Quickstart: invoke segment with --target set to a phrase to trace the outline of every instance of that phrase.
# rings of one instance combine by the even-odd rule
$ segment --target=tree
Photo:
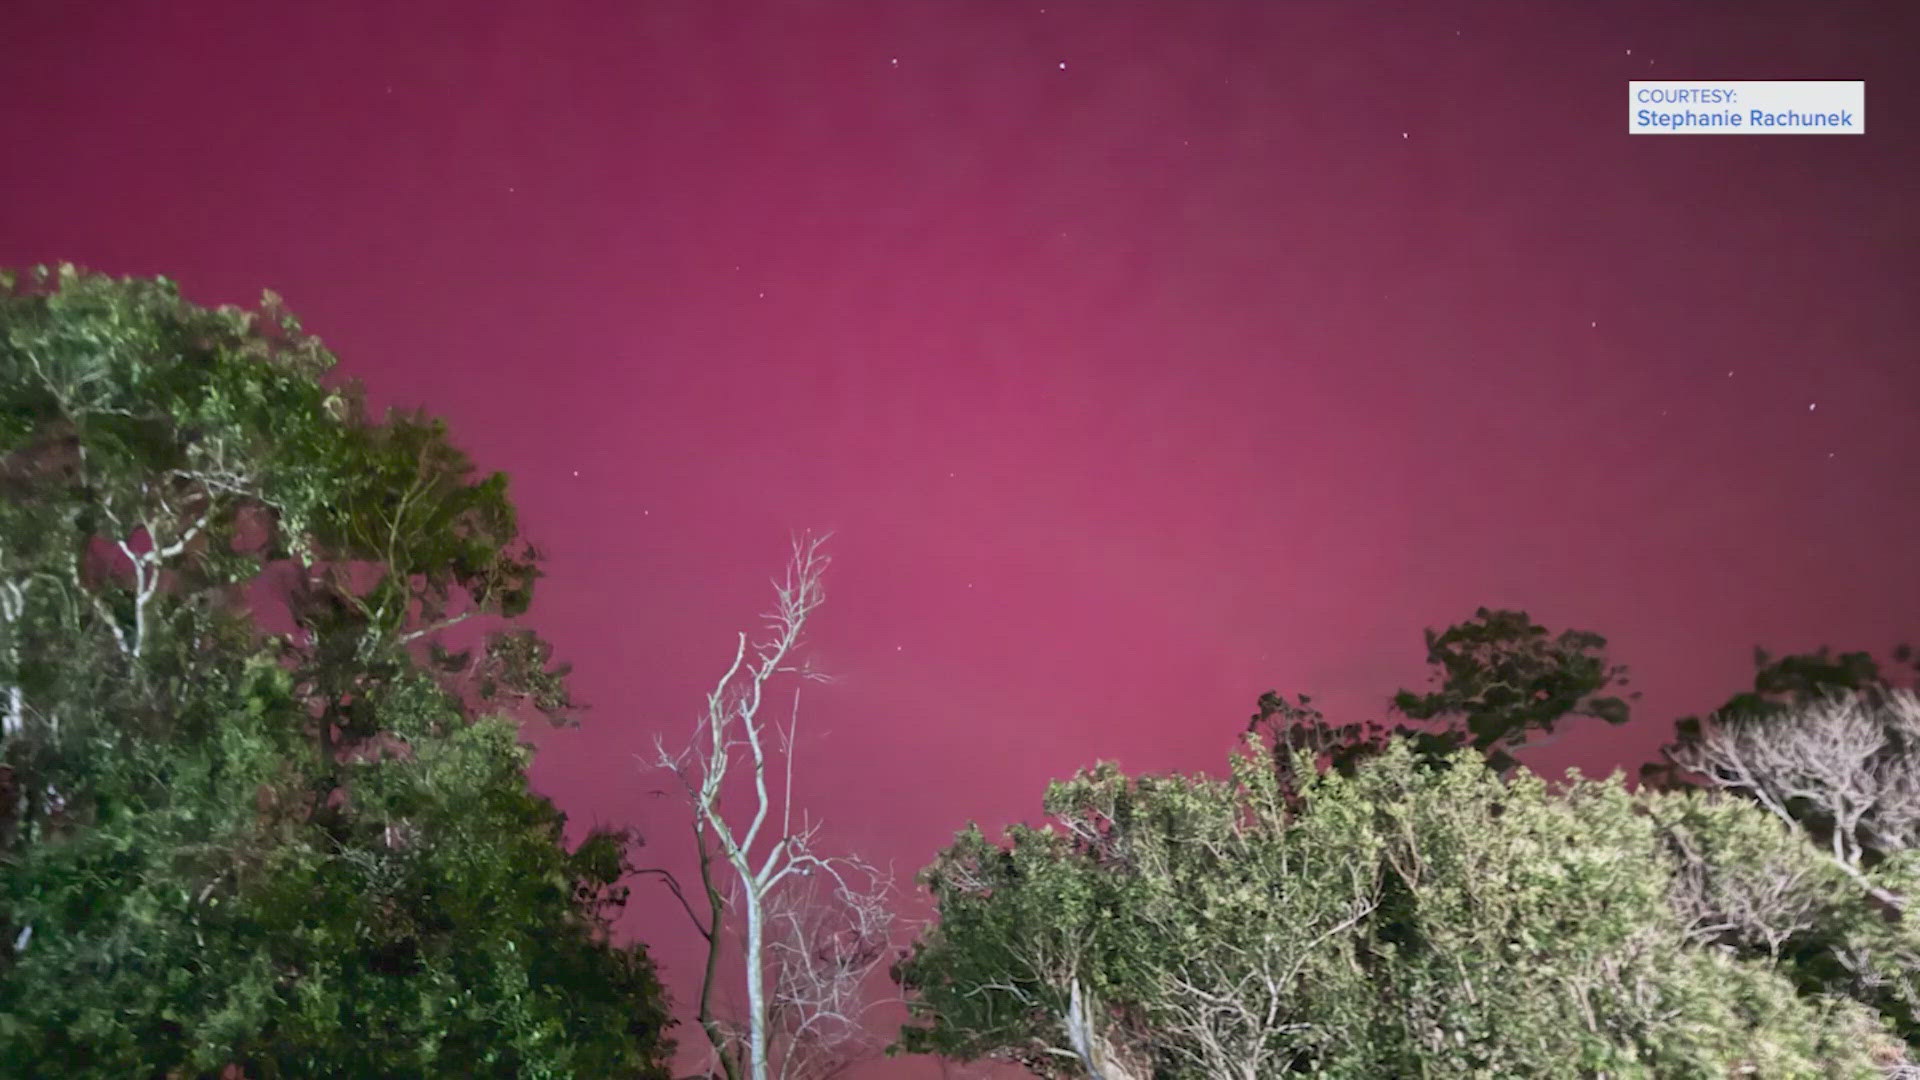
[[[1868,862],[1909,850],[1920,840],[1920,695],[1898,689],[1884,694],[1836,694],[1784,716],[1719,714],[1699,729],[1696,739],[1671,751],[1674,762],[1711,785],[1748,797],[1787,824],[1809,825],[1824,841],[1836,865],[1859,878]]]
[[[691,746],[673,753],[657,738],[655,765],[675,775],[689,798],[706,919],[695,913],[678,881],[660,871],[709,945],[697,1015],[725,1075],[736,1079],[744,1069],[754,1080],[812,1080],[841,1070],[864,1045],[865,983],[889,950],[892,916],[886,905],[892,882],[875,867],[856,857],[819,855],[814,847],[821,825],[792,815],[793,763],[798,714],[798,689],[788,723],[783,729],[763,712],[770,682],[782,673],[817,682],[827,677],[795,660],[808,620],[824,601],[825,537],[796,538],[784,580],[775,581],[777,604],[766,616],[767,637],[756,644],[740,633],[734,660],[709,694]],[[743,969],[748,1002],[745,1020],[730,1026],[712,1008],[728,909],[736,909],[744,923]],[[751,793],[746,821],[729,821],[725,805],[726,781],[736,763],[750,769]],[[786,773],[777,790],[769,784],[768,770],[776,738]],[[731,889],[722,891],[714,862],[724,862]]]
[[[1811,653],[1790,654],[1776,658],[1763,648],[1753,649],[1755,672],[1752,690],[1736,693],[1708,717],[1732,716],[1757,721],[1782,717],[1817,705],[1833,695],[1865,694],[1872,699],[1912,682],[1911,674],[1903,679],[1896,672],[1903,666],[1920,673],[1920,655],[1909,645],[1898,645],[1892,652],[1895,674],[1884,672],[1880,663],[1867,652],[1832,653],[1826,645]],[[1674,762],[1675,754],[1684,754],[1700,740],[1705,719],[1691,715],[1676,720],[1674,741],[1662,749],[1661,760],[1642,767],[1642,783],[1667,788],[1688,786],[1689,781]]]
[[[1534,733],[1551,736],[1557,723],[1569,716],[1587,716],[1618,726],[1630,719],[1629,699],[1604,693],[1626,683],[1627,669],[1605,658],[1606,638],[1589,631],[1567,630],[1554,637],[1522,612],[1478,609],[1475,618],[1440,633],[1426,632],[1429,663],[1440,668],[1439,690],[1422,695],[1403,690],[1394,696],[1395,709],[1416,721],[1457,718],[1460,727],[1438,736],[1432,751],[1447,752],[1462,743],[1483,754],[1498,772],[1518,765],[1512,753],[1534,740]]]
[[[1675,865],[1672,899],[1691,939],[1699,945],[1774,964],[1792,980],[1803,996],[1847,996],[1872,1008],[1914,1051],[1920,1048],[1920,933],[1910,919],[1889,920],[1875,894],[1911,895],[1916,878],[1914,859],[1898,855],[1864,871],[1866,888],[1791,821],[1758,810],[1754,801],[1724,792],[1682,789],[1674,791],[1643,791],[1642,802]]]
[[[1781,825],[1813,841],[1801,855],[1824,862],[1826,882],[1837,877],[1845,904],[1821,903],[1814,927],[1795,934],[1784,952],[1801,985],[1845,994],[1872,1005],[1914,1048],[1920,1048],[1920,927],[1907,911],[1920,886],[1920,851],[1915,850],[1920,818],[1919,700],[1899,668],[1920,670],[1920,658],[1910,646],[1895,647],[1890,671],[1865,652],[1833,653],[1827,648],[1777,658],[1756,647],[1753,688],[1735,695],[1706,717],[1683,717],[1660,762],[1642,768],[1642,781],[1649,788],[1683,792],[1699,784],[1760,806]]]
[[[1049,788],[1046,827],[1011,826],[1004,847],[971,826],[922,875],[939,915],[896,968],[914,1016],[894,1050],[1013,1061],[1044,1077],[1100,1076],[1112,1080],[1273,1076],[1293,1072],[1326,1077],[1548,1075],[1634,1077],[1869,1076],[1901,1052],[1875,1015],[1855,1002],[1805,993],[1769,961],[1705,946],[1674,900],[1678,870],[1652,818],[1617,781],[1569,780],[1559,794],[1527,772],[1503,779],[1468,749],[1433,770],[1399,739],[1346,775],[1297,761],[1294,799],[1256,756],[1235,757],[1230,778],[1128,777],[1106,764]]]
[[[891,880],[849,859],[841,877],[807,877],[796,886],[770,893],[766,906],[768,978],[766,985],[769,1042],[778,1053],[774,1074],[789,1080],[815,1080],[836,1075],[876,1048],[877,1041],[864,1024],[865,1014],[874,1003],[868,989],[873,975],[892,953],[894,913],[890,907]],[[849,881],[848,868],[865,870]]]
[[[1753,652],[1756,671],[1753,690],[1735,695],[1714,713],[1747,716],[1779,715],[1816,703],[1835,694],[1865,693],[1875,695],[1899,688],[1903,680],[1882,670],[1881,664],[1865,651],[1830,655],[1830,649],[1824,646],[1813,652],[1775,657],[1757,646]],[[1900,644],[1891,651],[1895,664],[1914,668],[1920,661],[1910,646]]]
[[[1332,724],[1305,693],[1298,694],[1295,702],[1274,691],[1267,691],[1258,701],[1257,710],[1249,719],[1246,731],[1270,740],[1270,756],[1287,798],[1293,799],[1308,774],[1296,774],[1295,762],[1305,759],[1317,768],[1325,766],[1350,775],[1357,764],[1382,752],[1397,732],[1378,722],[1356,721],[1341,725]]]
[[[503,475],[479,478],[436,421],[413,413],[370,419],[356,390],[322,385],[334,358],[268,295],[260,313],[191,306],[165,279],[116,281],[69,268],[0,277],[0,782],[0,1057],[33,1076],[212,1076],[237,1065],[248,1076],[665,1076],[667,1002],[644,949],[608,940],[633,838],[601,830],[571,853],[561,847],[563,816],[527,789],[517,710],[566,722],[575,706],[543,640],[511,622],[528,608],[539,555],[519,540]],[[453,652],[445,634],[468,620],[495,625],[474,648]],[[285,621],[292,633],[263,633],[263,618]]]
[[[1568,716],[1589,716],[1613,725],[1625,724],[1637,692],[1621,696],[1606,692],[1627,684],[1627,669],[1606,659],[1606,638],[1588,631],[1566,630],[1555,636],[1522,612],[1480,608],[1471,619],[1441,631],[1425,630],[1427,657],[1438,689],[1423,694],[1403,689],[1392,698],[1392,708],[1416,724],[1354,723],[1334,726],[1301,694],[1298,706],[1271,691],[1262,697],[1248,730],[1271,729],[1275,765],[1288,770],[1296,750],[1307,750],[1312,760],[1349,772],[1356,762],[1380,752],[1390,737],[1406,741],[1419,756],[1434,764],[1447,760],[1462,747],[1479,752],[1497,771],[1508,772],[1519,765],[1515,754],[1526,745],[1541,745]]]

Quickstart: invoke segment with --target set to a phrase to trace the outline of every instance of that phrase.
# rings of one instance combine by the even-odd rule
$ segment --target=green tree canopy
[[[1721,948],[1712,920],[1755,894],[1722,860],[1747,856],[1755,834],[1781,842],[1781,828],[1751,806],[1728,801],[1689,815],[1685,803],[1640,804],[1618,783],[1577,780],[1558,793],[1525,771],[1504,780],[1468,749],[1429,769],[1402,739],[1343,775],[1298,761],[1293,799],[1258,757],[1235,757],[1230,778],[1128,777],[1106,764],[1048,789],[1045,827],[1013,826],[1001,845],[969,826],[922,876],[939,916],[896,969],[914,1013],[896,1049],[1015,1061],[1044,1077],[1154,1078],[1604,1076],[1614,1077],[1873,1076],[1903,1048],[1869,1007],[1796,979],[1769,954]],[[1693,827],[1692,862],[1684,862],[1667,835],[1676,822]],[[1807,887],[1810,903],[1841,903],[1829,877]],[[1690,874],[1705,898],[1681,904],[1683,878]]]
[[[1759,810],[1749,799],[1688,789],[1673,792],[1644,790],[1638,802],[1651,819],[1674,874],[1670,896],[1692,943],[1774,966],[1806,997],[1848,997],[1871,1007],[1910,1048],[1920,1051],[1920,928],[1912,918],[1889,918],[1870,890],[1912,897],[1920,880],[1920,860],[1907,852],[1870,870],[1864,883],[1851,877],[1800,829]]]
[[[1296,750],[1306,750],[1316,762],[1325,761],[1341,771],[1382,750],[1391,736],[1406,741],[1417,755],[1433,764],[1447,760],[1459,749],[1472,748],[1499,772],[1517,767],[1516,751],[1552,733],[1569,716],[1587,716],[1618,726],[1630,718],[1630,701],[1640,695],[1608,693],[1627,684],[1627,669],[1606,658],[1606,638],[1589,631],[1567,630],[1555,635],[1521,611],[1481,609],[1470,619],[1441,631],[1425,630],[1426,649],[1435,688],[1423,694],[1403,689],[1392,698],[1392,709],[1415,723],[1391,726],[1368,721],[1334,725],[1301,694],[1297,704],[1272,691],[1262,696],[1248,730],[1271,729],[1276,766],[1286,773]]]
[[[603,829],[569,853],[560,813],[528,790],[516,712],[566,721],[574,705],[542,639],[512,622],[529,604],[539,555],[520,540],[503,475],[478,477],[435,420],[413,413],[370,418],[356,390],[322,385],[334,359],[269,294],[260,312],[194,307],[167,280],[115,280],[65,268],[0,278],[0,875],[0,1058],[29,1076],[211,1076],[234,1064],[254,1078],[320,1076],[664,1077],[666,1000],[644,949],[608,941],[632,837]],[[454,652],[444,634],[465,621],[487,629],[474,648]],[[258,621],[277,604],[292,633],[266,634]]]

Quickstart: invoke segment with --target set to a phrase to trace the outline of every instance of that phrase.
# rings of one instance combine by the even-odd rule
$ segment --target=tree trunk
[[[752,1080],[768,1080],[767,1045],[767,1015],[764,1003],[764,970],[762,962],[762,939],[763,935],[761,899],[749,886],[746,898],[747,920],[747,965],[746,970],[749,1014],[750,1070]]]

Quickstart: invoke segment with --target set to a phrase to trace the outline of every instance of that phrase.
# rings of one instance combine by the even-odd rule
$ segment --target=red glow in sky
[[[578,731],[540,732],[535,781],[577,819],[635,823],[662,864],[685,869],[685,814],[635,762],[659,733],[677,743],[768,595],[791,529],[835,530],[828,603],[814,627],[814,659],[840,678],[804,700],[796,798],[829,824],[826,837],[912,873],[963,824],[1034,817],[1046,781],[1105,757],[1137,770],[1218,769],[1262,690],[1308,691],[1335,717],[1378,716],[1392,691],[1424,679],[1421,633],[1497,605],[1606,635],[1645,695],[1629,728],[1579,727],[1531,759],[1541,770],[1635,768],[1685,715],[1747,685],[1751,647],[1881,649],[1916,634],[1920,370],[1920,142],[1914,135],[1920,7],[1888,5],[878,3],[170,3],[14,5],[1,36],[0,266],[67,260],[117,274],[168,274],[203,304],[279,291],[381,402],[426,405],[487,468],[508,470],[528,535],[551,554],[535,615],[594,708]],[[1863,137],[1653,137],[1625,134],[1624,83],[1642,78],[1865,79],[1873,125]],[[681,1000],[692,997],[693,936],[664,892],[644,885],[626,927],[654,945]],[[897,1060],[866,1075],[935,1075]]]

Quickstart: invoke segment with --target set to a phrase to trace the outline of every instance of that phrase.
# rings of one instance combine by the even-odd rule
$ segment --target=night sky
[[[803,699],[796,799],[827,821],[826,840],[913,873],[965,823],[1035,818],[1045,782],[1106,757],[1135,770],[1218,769],[1263,690],[1314,693],[1334,719],[1377,718],[1394,689],[1424,685],[1422,635],[1490,605],[1605,634],[1645,695],[1626,729],[1585,722],[1529,759],[1541,770],[1636,768],[1683,714],[1712,707],[1751,680],[1751,647],[1884,649],[1918,636],[1920,167],[1915,5],[1030,3],[167,3],[9,5],[0,39],[0,266],[68,260],[115,274],[168,274],[199,303],[247,302],[274,288],[383,404],[426,405],[486,467],[509,471],[527,535],[551,556],[534,614],[593,707],[579,730],[538,731],[534,781],[577,820],[638,825],[658,863],[686,870],[686,814],[635,761],[660,732],[681,743],[740,631],[754,627],[793,529],[832,530],[835,561],[811,656],[840,679]],[[1650,78],[1865,80],[1871,127],[1859,137],[1628,137],[1625,83]],[[692,934],[663,890],[643,883],[625,927],[653,944],[680,999],[693,997]],[[865,1075],[934,1075],[898,1061]]]

